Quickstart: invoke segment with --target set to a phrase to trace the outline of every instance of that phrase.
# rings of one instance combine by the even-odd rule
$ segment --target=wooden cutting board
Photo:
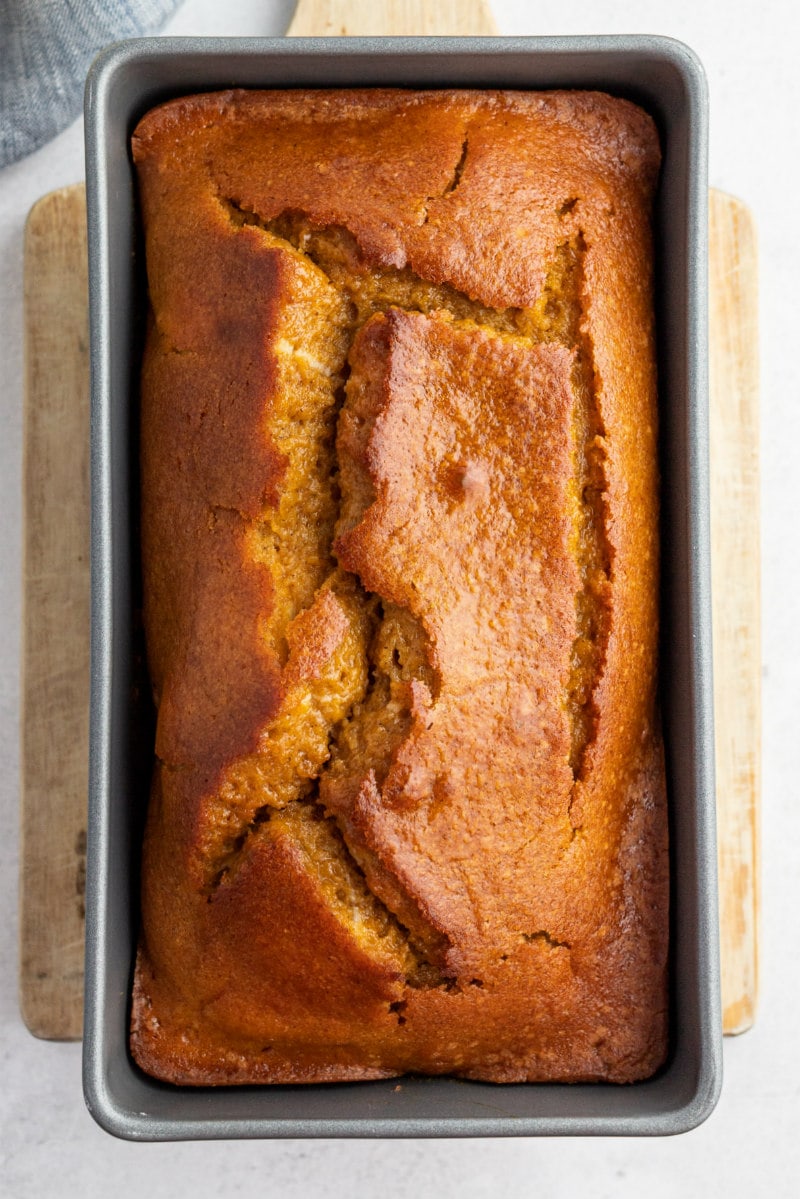
[[[22,740],[20,914],[20,1005],[26,1025],[37,1037],[79,1039],[82,1025],[89,667],[88,311],[84,188],[77,184],[44,197],[31,210],[25,233],[25,393]],[[712,191],[710,223],[712,547],[717,776],[724,1029],[728,1034],[744,1031],[754,1020],[758,976],[760,717],[757,332],[755,235],[750,212],[734,198]],[[301,0],[289,34],[496,33],[496,29],[481,0],[383,0]]]

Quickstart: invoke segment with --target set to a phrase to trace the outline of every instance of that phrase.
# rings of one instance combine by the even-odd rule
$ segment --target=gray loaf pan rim
[[[703,68],[691,50],[670,38],[639,36],[562,38],[146,39],[119,43],[104,50],[90,69],[86,90],[86,138],[91,310],[92,614],[89,830],[86,901],[86,976],[83,1074],[85,1099],[93,1116],[108,1132],[132,1140],[277,1137],[402,1137],[673,1134],[691,1129],[707,1117],[720,1094],[721,1062],[711,659],[707,390],[707,99]],[[228,87],[367,86],[593,88],[631,97],[649,110],[659,125],[665,158],[656,212],[662,496],[662,692],[671,810],[671,927],[670,1056],[655,1078],[632,1086],[539,1084],[498,1085],[445,1078],[409,1078],[345,1084],[194,1089],[164,1085],[140,1073],[127,1052],[129,998],[138,919],[138,855],[152,744],[152,720],[136,697],[140,654],[135,632],[137,573],[136,391],[144,294],[129,139],[144,111],[172,96]]]

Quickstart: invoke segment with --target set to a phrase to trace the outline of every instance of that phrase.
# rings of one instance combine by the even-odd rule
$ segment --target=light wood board
[[[89,632],[88,587],[88,385],[85,202],[82,184],[45,196],[31,211],[26,232],[25,259],[26,330],[25,533],[22,746],[21,958],[20,989],[24,1021],[35,1035],[59,1039],[78,1039],[82,1030],[83,878],[85,866]],[[756,270],[754,229],[747,209],[732,197],[711,193],[711,364],[712,507],[718,794],[724,1031],[742,1032],[754,1019],[757,983],[760,732]],[[495,30],[485,4],[451,2],[429,8],[420,0],[302,0],[289,33],[486,33]]]
[[[24,326],[25,330],[24,529],[21,763],[20,1000],[25,1024],[38,1036],[66,1039],[79,1037],[82,1029],[84,902],[88,757],[89,634],[89,393],[87,255],[84,188],[79,185],[47,195],[32,208],[25,232]]]
[[[737,199],[712,190],[710,201],[710,394],[712,589],[714,643],[716,761],[719,850],[723,1022],[726,1033],[744,1032],[754,1022],[758,988],[758,941],[760,898],[759,818],[761,771],[759,497],[759,457],[757,259],[755,227],[750,211]]]
[[[294,17],[287,32],[288,36],[308,36],[453,35],[457,34],[473,36],[497,34],[497,28],[488,6],[483,0],[412,0],[299,0]]]

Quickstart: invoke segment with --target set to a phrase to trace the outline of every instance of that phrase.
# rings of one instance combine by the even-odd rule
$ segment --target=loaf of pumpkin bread
[[[652,120],[629,102],[590,92],[350,91],[219,92],[175,100],[146,114],[132,137],[145,235],[150,308],[141,386],[141,478],[145,632],[157,723],[152,793],[144,847],[141,939],[134,984],[131,1043],[134,1060],[157,1078],[183,1084],[325,1082],[428,1072],[501,1082],[645,1079],[665,1059],[668,867],[663,753],[656,706],[658,539],[651,209],[660,153]]]

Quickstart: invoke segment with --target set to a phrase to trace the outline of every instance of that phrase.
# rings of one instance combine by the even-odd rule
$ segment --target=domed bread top
[[[134,986],[131,1049],[141,1068],[171,1083],[324,1082],[423,1072],[499,1081],[632,1081],[650,1076],[666,1056],[668,869],[663,751],[657,710],[658,530],[651,206],[660,156],[653,122],[629,102],[590,92],[231,91],[177,99],[147,114],[133,135],[146,245],[150,313],[142,373],[141,474],[145,630],[157,719],[156,760],[143,857],[142,932]]]

